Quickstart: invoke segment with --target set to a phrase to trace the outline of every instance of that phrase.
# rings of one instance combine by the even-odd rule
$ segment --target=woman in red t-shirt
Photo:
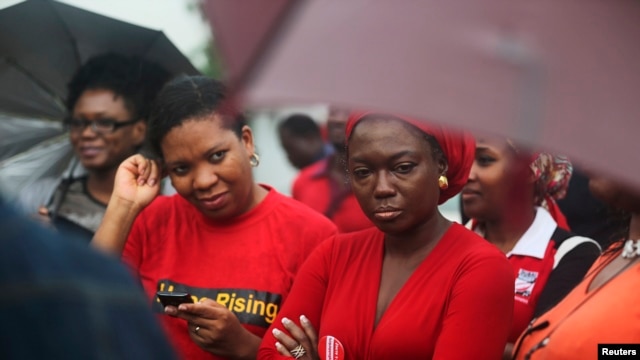
[[[338,232],[334,224],[320,214],[298,202],[254,181],[252,170],[258,163],[251,129],[242,122],[242,117],[228,109],[223,85],[212,79],[200,76],[180,78],[169,83],[159,94],[149,120],[148,136],[153,150],[159,156],[177,194],[171,197],[158,196],[160,173],[157,162],[138,155],[128,159],[118,168],[113,193],[102,223],[93,240],[95,246],[121,256],[138,276],[169,337],[182,357],[190,359],[254,358],[261,339],[287,297],[294,277],[302,263],[317,244]],[[155,291],[183,292],[189,294],[194,303],[163,307]]]

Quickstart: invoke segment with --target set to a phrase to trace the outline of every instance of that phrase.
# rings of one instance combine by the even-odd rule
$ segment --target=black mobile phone
[[[194,303],[193,299],[190,294],[183,292],[174,292],[158,291],[157,294],[158,298],[164,307],[171,305],[176,307],[183,303]]]

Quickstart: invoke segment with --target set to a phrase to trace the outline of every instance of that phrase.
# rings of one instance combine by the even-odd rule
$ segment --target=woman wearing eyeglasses
[[[64,124],[69,133],[69,138],[78,162],[86,172],[83,176],[61,180],[47,204],[38,210],[39,214],[50,220],[59,231],[72,234],[89,242],[101,221],[113,189],[114,178],[118,165],[128,157],[138,152],[144,142],[146,127],[145,119],[148,115],[151,102],[164,83],[169,77],[169,73],[157,65],[138,59],[115,54],[105,54],[91,59],[80,68],[68,84],[69,93],[67,103],[69,115]]]

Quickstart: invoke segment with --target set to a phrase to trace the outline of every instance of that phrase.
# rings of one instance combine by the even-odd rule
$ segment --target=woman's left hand
[[[187,321],[190,337],[199,347],[218,356],[233,359],[255,359],[261,339],[244,328],[234,313],[222,305],[210,299],[203,299],[196,304],[182,304],[177,308],[170,306],[165,307],[165,314],[178,317]]]
[[[282,324],[291,336],[276,328],[273,329],[273,335],[278,341],[275,346],[279,353],[284,356],[291,356],[296,359],[306,359],[319,360],[317,348],[318,340],[316,331],[308,319],[303,314],[300,318],[301,327],[297,325],[292,321],[286,317],[282,319]]]

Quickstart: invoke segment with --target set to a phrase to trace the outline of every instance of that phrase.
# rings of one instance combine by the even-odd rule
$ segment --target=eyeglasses
[[[71,118],[65,120],[63,122],[66,129],[71,132],[80,132],[84,130],[87,126],[91,127],[92,131],[99,134],[107,134],[115,132],[118,129],[122,127],[131,125],[141,120],[139,119],[135,119],[123,121],[119,121],[112,119],[104,118],[106,119],[99,119],[94,121],[83,119],[75,119]]]

